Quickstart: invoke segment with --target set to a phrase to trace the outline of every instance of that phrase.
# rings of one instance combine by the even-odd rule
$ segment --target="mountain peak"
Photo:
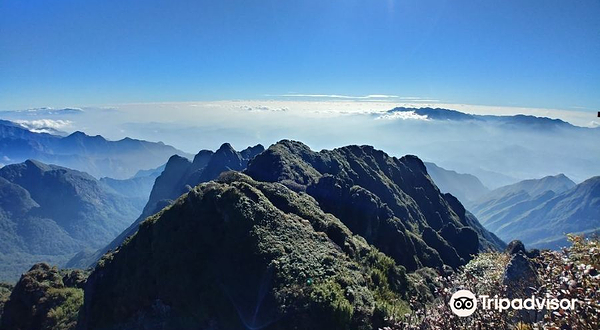
[[[43,163],[39,161],[32,159],[27,159],[23,164],[27,166],[28,168],[31,167],[36,168],[43,172],[50,170],[51,170],[51,166]]]
[[[65,137],[63,138],[67,141],[71,141],[74,140],[78,142],[76,143],[82,143],[79,141],[92,141],[96,143],[104,143],[108,141],[102,136],[100,135],[91,136],[81,131],[76,131]],[[127,142],[126,140],[122,140],[120,141],[116,141],[119,142]]]
[[[175,154],[170,157],[165,166],[165,169],[163,170],[163,174],[167,175],[170,173],[177,173],[181,171],[185,171],[189,168],[192,163],[186,158]]]
[[[167,162],[167,166],[170,163],[185,163],[185,162],[189,163],[189,159],[186,158],[176,154],[170,157]]]
[[[576,184],[562,173],[557,175],[551,175],[543,177],[539,179],[531,179],[525,180],[509,185],[498,188],[492,191],[477,202],[482,203],[483,201],[497,199],[501,196],[507,196],[511,194],[515,194],[520,192],[524,192],[533,197],[540,195],[548,191],[552,191],[558,194],[568,190],[576,186]]]
[[[213,151],[209,150],[200,150],[195,156],[193,160],[194,167],[201,167],[205,166],[210,158],[214,153]]]
[[[426,167],[424,163],[418,156],[409,154],[402,157],[400,160],[408,164],[411,164],[414,168],[418,168],[421,172],[427,173],[427,171]]]
[[[88,137],[88,135],[81,131],[76,131],[67,136],[67,138],[73,138]]]
[[[559,174],[552,176],[547,176],[541,179],[542,180],[550,180],[563,183],[566,184],[571,187],[576,185],[575,184],[569,177],[562,173],[559,173]]]
[[[232,147],[230,143],[223,143],[215,153],[232,153],[236,152],[234,148]]]

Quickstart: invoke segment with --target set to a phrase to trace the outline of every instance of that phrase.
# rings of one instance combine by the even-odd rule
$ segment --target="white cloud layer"
[[[273,95],[280,97],[286,97],[309,98],[320,98],[343,99],[384,99],[401,98],[398,96],[394,95],[378,94],[374,94],[362,96],[338,95],[340,94],[303,94],[289,93],[291,94]]]
[[[34,120],[13,120],[17,123],[23,127],[28,129],[34,132],[41,133],[55,133],[55,132],[70,128],[72,126],[73,122],[69,120],[40,119]]]
[[[399,112],[385,113],[376,118],[378,120],[394,120],[398,119],[407,120],[428,120],[428,117],[425,115],[420,115],[416,113],[414,112],[416,111],[397,111]]]
[[[238,107],[243,110],[252,112],[256,111],[261,112],[261,111],[270,112],[282,112],[290,110],[286,107],[272,107],[260,105],[254,106],[243,105]]]
[[[71,107],[67,108],[58,108],[58,109],[50,107],[45,107],[41,108],[35,108],[23,110],[10,111],[19,114],[25,114],[33,116],[61,115],[79,114],[85,112],[80,108]]]
[[[272,97],[295,98],[299,99],[303,98],[308,99],[321,99],[344,100],[351,100],[367,102],[371,101],[408,102],[438,102],[438,100],[427,98],[418,97],[410,96],[403,96],[384,94],[372,94],[360,96],[345,95],[335,94],[310,94],[288,93],[289,94],[271,95],[265,95],[268,97]]]
[[[90,135],[99,134],[111,140],[118,140],[127,136],[152,141],[162,141],[190,153],[195,153],[202,149],[216,149],[225,141],[240,149],[260,142],[266,146],[281,139],[293,139],[302,141],[315,149],[332,148],[350,144],[366,144],[374,146],[396,156],[412,154],[454,170],[475,174],[498,173],[521,179],[564,173],[576,181],[598,175],[597,170],[600,166],[600,147],[596,142],[598,133],[581,130],[569,135],[525,129],[508,133],[505,129],[472,123],[429,120],[410,111],[391,114],[386,112],[396,107],[417,108],[426,107],[451,109],[473,114],[500,115],[522,114],[556,118],[581,126],[598,126],[595,112],[571,110],[480,106],[395,99],[323,99],[312,98],[308,99],[248,100],[196,102],[118,104],[103,108],[85,108],[84,112],[75,116],[66,114],[32,118],[26,114],[7,116],[0,111],[0,117],[19,122],[32,129],[45,130],[83,131]]]

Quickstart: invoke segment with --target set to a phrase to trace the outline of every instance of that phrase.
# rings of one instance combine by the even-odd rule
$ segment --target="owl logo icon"
[[[469,316],[473,314],[477,308],[477,299],[471,291],[467,290],[459,290],[453,294],[450,300],[449,304],[452,311],[456,315],[461,317],[465,317]]]

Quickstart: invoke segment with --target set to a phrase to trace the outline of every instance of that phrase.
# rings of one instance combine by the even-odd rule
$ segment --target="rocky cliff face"
[[[316,199],[323,210],[335,215],[354,232],[410,270],[425,266],[441,269],[445,264],[455,268],[470,260],[470,256],[481,250],[503,246],[501,241],[481,227],[474,217],[467,212],[457,199],[448,194],[442,194],[429,177],[423,163],[416,156],[406,156],[399,159],[368,146],[350,146],[337,149],[315,152],[300,142],[283,140],[251,160],[245,172],[257,181],[280,182],[295,190],[304,191]]]
[[[315,200],[305,193],[296,193],[278,183],[260,183],[241,173],[225,173],[218,181],[199,185],[170,206],[142,223],[137,234],[127,241],[115,252],[105,256],[88,279],[81,325],[83,329],[338,329],[369,329],[382,324],[384,318],[406,309],[406,299],[415,286],[407,277],[403,268],[356,236],[337,218],[322,211]]]

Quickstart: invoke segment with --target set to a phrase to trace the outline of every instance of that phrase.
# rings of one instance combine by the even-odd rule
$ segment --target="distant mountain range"
[[[486,187],[493,189],[531,178],[537,178],[558,173],[564,173],[576,181],[580,182],[598,174],[597,170],[600,166],[600,159],[596,155],[600,154],[600,128],[576,126],[563,120],[527,115],[476,115],[448,109],[436,108],[410,108],[401,107],[370,115],[376,120],[381,136],[393,136],[400,142],[397,147],[390,145],[385,147],[392,152],[401,153],[412,152],[443,167],[477,176]],[[596,118],[596,113],[589,113],[589,125],[593,125]],[[379,143],[385,145],[385,141]]]
[[[567,244],[565,234],[570,233],[591,233],[600,231],[600,177],[593,177],[577,185],[563,174],[555,176],[550,176],[534,180],[527,180],[511,185],[496,189],[467,205],[467,208],[473,212],[485,227],[495,233],[501,238],[508,241],[515,239],[521,240],[528,246],[539,248],[549,248],[556,249]]]
[[[439,108],[415,108],[397,107],[386,112],[385,115],[389,116],[400,113],[412,113],[423,118],[434,120],[465,121],[477,121],[501,124],[506,128],[515,127],[526,127],[532,129],[572,128],[581,129],[596,129],[576,126],[562,120],[536,116],[519,114],[515,115],[481,115],[469,114],[454,110]]]
[[[174,154],[168,161],[161,172],[153,183],[149,198],[142,212],[132,224],[109,244],[94,252],[84,250],[68,262],[67,266],[85,268],[96,263],[104,253],[121,245],[125,240],[136,232],[140,223],[148,217],[156,213],[165,207],[200,183],[216,179],[221,172],[232,170],[240,171],[246,168],[249,160],[265,149],[262,145],[247,148],[239,152],[235,151],[230,144],[225,143],[217,151],[201,150],[191,162],[186,158]],[[136,177],[126,181],[130,184],[137,182]]]
[[[142,206],[146,204],[153,186],[157,177],[161,174],[165,167],[166,164],[157,168],[148,170],[141,170],[132,177],[128,179],[116,179],[104,177],[99,180],[108,189],[110,189],[119,194],[138,201]]]
[[[0,171],[0,280],[14,280],[33,263],[40,261],[48,261],[62,264],[81,249],[96,249],[106,244],[130,224],[142,208],[138,199],[122,195],[110,189],[88,174],[58,166],[44,164],[38,161],[28,160],[22,163],[4,166]]]
[[[490,190],[482,184],[480,180],[476,176],[469,174],[458,173],[455,171],[445,169],[433,163],[425,162],[428,173],[440,190],[446,193],[450,193],[459,199],[463,204],[467,205],[468,203],[480,198],[483,195],[487,194]]]
[[[164,164],[171,155],[176,154],[184,156],[190,156],[185,153],[161,142],[157,143],[127,138],[117,141],[109,141],[100,136],[89,136],[82,132],[75,132],[67,136],[62,136],[45,133],[34,132],[21,125],[10,121],[0,120],[0,163],[5,164],[17,163],[30,159],[36,159],[40,161],[83,171],[97,178],[108,177],[119,179],[126,179],[136,174],[139,169],[148,169],[155,168]]]

